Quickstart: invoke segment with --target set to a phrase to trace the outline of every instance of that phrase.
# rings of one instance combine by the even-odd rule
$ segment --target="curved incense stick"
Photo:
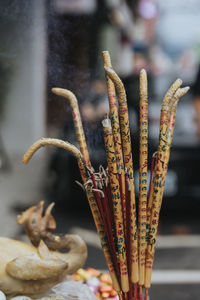
[[[124,173],[124,167],[122,150],[120,129],[118,111],[117,102],[116,98],[115,87],[112,81],[109,77],[110,76],[106,75],[107,89],[108,93],[109,107],[110,110],[109,115],[111,122],[112,126],[112,130],[114,141],[117,168],[120,175],[123,171],[123,175]],[[112,68],[109,52],[107,51],[103,51],[102,53],[104,62],[104,66],[107,67]],[[125,193],[125,180],[123,183],[123,193],[122,197]],[[124,178],[124,176],[120,177]]]
[[[77,99],[75,95],[70,91],[66,89],[58,88],[52,88],[52,92],[57,95],[61,96],[65,98],[69,101],[72,111],[72,113],[74,124],[75,129],[78,143],[79,143],[80,150],[83,156],[87,166],[91,166],[89,155],[86,142],[85,136],[83,128]]]
[[[116,73],[112,69],[108,67],[104,67],[106,73],[110,78],[113,82],[117,91],[119,106],[120,126],[122,138],[122,144],[124,163],[125,168],[127,169],[130,175],[129,178],[131,190],[130,197],[131,206],[130,204],[131,226],[131,263],[132,267],[131,274],[131,279],[133,283],[138,283],[138,251],[137,234],[136,217],[135,194],[134,182],[133,173],[133,163],[132,159],[131,138],[129,124],[128,109],[127,104],[126,93],[122,82]]]
[[[166,177],[168,166],[170,155],[170,149],[172,144],[174,129],[175,125],[176,113],[177,106],[180,99],[182,97],[188,92],[189,88],[190,87],[187,87],[183,88],[179,88],[174,95],[169,104],[170,112],[171,112],[170,117],[168,124],[167,132],[167,147],[168,147],[165,152],[165,154],[162,159],[163,177],[163,178]],[[162,202],[162,199],[164,191],[164,182],[160,193],[160,198]]]
[[[155,169],[155,173],[153,185],[154,186],[153,193],[153,200],[151,216],[149,236],[148,239],[147,255],[146,266],[145,287],[149,288],[151,284],[151,279],[152,267],[154,258],[156,238],[158,226],[159,216],[162,200],[163,194],[168,165],[170,154],[170,149],[173,136],[176,112],[176,108],[178,101],[189,89],[188,87],[184,88],[179,88],[174,95],[173,99],[169,105],[171,108],[171,112],[170,121],[168,127],[166,131],[161,133],[159,144],[156,164]]]
[[[169,105],[171,114],[170,115],[167,132],[168,132],[167,137],[168,150],[166,152],[163,158],[163,177],[165,177],[167,173],[169,160],[170,156],[170,149],[172,144],[174,129],[175,125],[176,113],[177,106],[180,99],[182,97],[188,92],[189,88],[190,87],[186,87],[184,88],[179,88],[176,92],[171,100]],[[164,190],[164,182],[160,193],[160,197],[161,201],[162,201]]]
[[[125,177],[124,166],[122,148],[122,144],[120,130],[118,111],[118,107],[116,97],[115,87],[112,81],[109,77],[110,76],[106,75],[107,90],[108,94],[109,106],[109,117],[111,121],[114,144],[115,153],[117,169],[119,176],[120,191],[122,208],[123,219],[125,231],[125,235],[126,233],[126,205],[125,184]],[[105,68],[106,67],[112,68],[110,56],[108,51],[103,51],[102,54]]]
[[[112,259],[110,254],[107,240],[105,230],[97,204],[92,189],[93,188],[88,185],[85,187],[88,200],[94,220],[102,247],[108,267],[113,283],[114,289],[118,292],[120,291],[120,287],[114,270]],[[83,182],[86,183],[87,179],[85,171],[85,164],[81,152],[73,145],[67,142],[58,139],[48,138],[42,138],[34,143],[27,151],[24,155],[22,159],[23,163],[27,164],[32,157],[36,151],[45,146],[55,146],[66,149],[72,153],[76,158],[78,162],[79,167]]]
[[[185,87],[183,88],[179,88],[174,95],[170,103],[169,102],[170,109],[172,112],[176,112],[178,102],[181,97],[182,97],[189,91],[190,87]]]
[[[110,111],[109,116],[111,121],[112,127],[112,131],[115,145],[116,159],[117,166],[120,172],[124,167],[123,166],[123,158],[121,146],[121,140],[120,129],[118,111],[117,102],[116,98],[115,87],[112,81],[109,77],[110,76],[106,75],[107,87],[108,93],[109,107]],[[109,52],[107,51],[103,51],[102,53],[104,62],[104,66],[107,67],[112,68]]]
[[[117,91],[118,98],[119,104],[120,105],[125,105],[127,104],[126,93],[124,87],[124,86],[121,80],[115,71],[109,67],[106,67],[105,65],[104,69],[106,73],[113,82]]]
[[[106,119],[102,121],[104,132],[104,137],[106,152],[110,182],[111,191],[114,210],[114,216],[116,233],[117,241],[117,248],[119,259],[121,278],[121,284],[123,292],[129,292],[129,286],[128,273],[126,253],[125,240],[125,235],[123,221],[122,210],[120,198],[120,190],[117,170],[113,139],[111,126],[110,119]]]
[[[165,135],[168,130],[168,126],[172,107],[172,100],[175,94],[180,87],[182,83],[182,80],[178,78],[170,87],[164,97],[162,103],[160,118],[160,135],[159,140],[161,137],[161,136]],[[153,200],[153,191],[154,189],[153,184],[152,184],[149,191],[148,201],[147,216],[147,228],[149,228],[150,219],[151,215],[151,211]]]
[[[170,102],[175,93],[181,85],[182,83],[182,81],[179,77],[170,87],[166,93],[163,99],[162,103],[162,107],[169,105]]]
[[[144,69],[140,73],[140,155],[139,164],[140,168],[139,173],[140,173],[139,188],[139,243],[139,285],[142,286],[144,285],[145,273],[145,262],[146,241],[146,236],[147,202],[147,185],[148,163],[148,88],[147,75]],[[142,292],[142,288],[140,288],[140,295]]]
[[[170,111],[170,104],[171,100],[176,92],[180,87],[182,83],[182,80],[178,78],[170,87],[164,97],[162,103],[160,119],[160,132],[164,131],[166,126],[168,126]]]
[[[85,164],[83,157],[79,149],[69,142],[58,139],[50,138],[41,138],[32,145],[23,156],[21,161],[25,164],[27,164],[37,150],[38,150],[42,147],[47,146],[54,146],[65,149],[73,154],[77,160],[81,176],[86,182],[87,177],[86,173]]]
[[[22,162],[25,164],[27,164],[37,150],[38,150],[42,147],[47,146],[54,146],[65,149],[71,152],[76,158],[79,162],[79,160],[83,162],[83,157],[80,151],[73,145],[68,142],[63,141],[59,139],[49,138],[41,138],[32,145],[27,151],[22,158]]]

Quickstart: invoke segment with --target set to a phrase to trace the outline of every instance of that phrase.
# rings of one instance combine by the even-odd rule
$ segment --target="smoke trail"
[[[81,47],[81,41],[79,45],[73,43],[78,38],[83,27],[83,23],[81,18],[77,16],[75,17],[66,14],[60,15],[56,13],[52,4],[49,4],[47,10],[47,22],[48,44],[47,67],[48,65],[48,90],[54,86],[57,86],[69,89],[75,92],[78,98],[81,95],[88,80],[89,75],[87,69],[79,66],[79,57],[76,56],[77,51],[77,47]]]

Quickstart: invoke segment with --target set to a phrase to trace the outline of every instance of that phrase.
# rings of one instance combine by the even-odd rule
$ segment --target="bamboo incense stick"
[[[178,78],[170,87],[166,93],[163,99],[162,103],[160,119],[160,137],[162,132],[166,132],[167,131],[170,115],[170,107],[169,105],[171,100],[176,92],[180,87],[182,83],[182,80]],[[148,238],[148,234],[150,223],[151,214],[153,199],[153,194],[154,186],[152,183],[149,187],[148,199],[147,216],[147,240]],[[154,160],[155,154],[152,160],[153,162]],[[156,155],[157,157],[157,153],[156,151]],[[165,130],[164,128],[165,126]]]
[[[102,121],[104,132],[104,137],[106,152],[108,168],[110,181],[111,192],[113,201],[114,213],[115,224],[116,230],[117,244],[117,248],[119,259],[121,278],[121,286],[123,292],[129,292],[129,286],[128,273],[126,253],[125,240],[123,220],[121,203],[120,194],[120,190],[117,170],[113,138],[111,124],[109,119],[105,119]]]
[[[115,153],[117,169],[119,176],[119,182],[121,199],[122,211],[124,229],[125,233],[125,237],[127,236],[126,223],[126,205],[125,184],[125,176],[123,159],[122,148],[121,136],[120,131],[119,120],[118,111],[118,107],[116,97],[115,87],[112,81],[109,77],[110,76],[106,75],[107,92],[108,96],[109,106],[109,117],[111,121],[114,144]],[[103,51],[102,53],[104,64],[104,66],[112,68],[111,62],[110,55],[108,51]],[[127,256],[127,260],[130,261],[129,256],[129,248],[126,241]],[[128,268],[128,272],[130,273],[130,268]]]
[[[128,202],[130,202],[130,196],[125,193],[125,174],[123,158],[121,137],[119,121],[118,108],[116,96],[115,88],[114,84],[107,74],[106,76],[107,90],[108,94],[109,106],[109,116],[111,121],[115,152],[117,168],[119,176],[119,180],[121,200],[123,218],[125,233],[126,241],[127,257],[128,263],[129,281],[131,277],[130,250],[130,244],[128,239],[129,233],[129,219],[127,219],[127,213],[126,211],[127,205],[129,206]],[[102,54],[105,68],[106,67],[112,68],[110,56],[108,51],[103,51]],[[129,288],[131,289],[131,284]]]
[[[165,105],[162,106],[161,114],[162,120],[160,125],[160,129],[161,143],[165,149],[164,143],[163,145],[162,141],[167,139],[167,143],[168,149],[163,157],[162,163],[163,169],[164,171],[168,169],[165,167],[166,163],[168,164],[170,153],[170,149],[172,142],[174,127],[175,124],[176,110],[179,99],[186,94],[189,89],[189,87],[181,88],[177,88],[182,81],[179,79],[180,83],[176,86],[177,90],[174,89],[174,93],[171,99],[172,100],[168,99],[168,102],[167,106]],[[175,86],[175,84],[179,81],[176,81],[174,85],[171,86]],[[167,111],[168,115],[166,116],[165,112],[166,113]],[[156,152],[156,158],[158,153],[159,152]],[[164,119],[164,118],[169,118],[165,120]],[[161,148],[161,144],[159,147]],[[152,205],[152,203],[149,204]],[[152,197],[151,200],[152,202]]]
[[[66,150],[71,152],[76,158],[78,162],[81,161],[84,165],[84,160],[82,155],[80,151],[72,144],[66,141],[60,140],[61,139],[47,138],[41,138],[33,144],[32,145],[26,152],[23,156],[21,161],[25,164],[27,164],[32,157],[36,151],[45,146],[54,146],[65,149]]]
[[[118,111],[115,88],[114,84],[107,74],[106,77],[107,89],[109,104],[109,117],[111,121],[113,138],[114,140],[114,144],[116,160],[117,168],[119,176],[120,188],[121,201],[122,203],[123,217],[125,230],[126,232],[126,209],[125,188],[125,176],[123,159],[122,146],[120,130]],[[106,67],[112,68],[110,56],[108,51],[103,51],[102,54],[105,68]]]
[[[166,130],[168,125],[170,114],[170,105],[169,105],[171,100],[176,92],[180,87],[182,83],[182,80],[178,78],[170,87],[164,97],[162,103],[160,119],[160,134]]]
[[[188,92],[189,88],[190,87],[186,87],[184,88],[180,88],[177,90],[169,104],[170,110],[170,117],[169,119],[167,133],[168,131],[167,138],[167,148],[165,154],[163,158],[163,178],[165,177],[166,177],[170,155],[170,149],[172,144],[174,129],[175,126],[176,112],[178,102],[180,99],[182,97]],[[162,200],[162,196],[163,198],[165,180],[163,179],[162,190],[161,188],[160,196],[161,202]]]
[[[120,128],[119,121],[118,111],[117,102],[116,98],[115,87],[112,81],[109,77],[110,76],[106,75],[107,89],[108,93],[109,107],[110,111],[109,113],[109,117],[111,121],[114,144],[115,148],[116,160],[117,167],[119,174],[124,173],[123,155],[122,153]],[[107,67],[112,68],[109,52],[107,51],[103,51],[102,53],[104,61],[104,66]],[[124,185],[125,187],[125,183],[124,181]]]
[[[170,107],[169,105],[171,100],[175,93],[180,87],[182,83],[182,80],[178,78],[170,87],[166,93],[163,99],[162,103],[160,119],[160,135],[163,130],[163,126],[165,126],[165,130],[167,130],[170,114]],[[148,200],[147,219],[147,229],[149,226],[150,219],[151,215],[151,210],[153,199],[152,200],[153,194],[153,185],[151,185],[149,191]],[[157,151],[156,154],[157,156]]]
[[[104,254],[108,267],[109,271],[113,284],[114,289],[118,292],[121,290],[117,278],[114,268],[111,255],[109,250],[108,243],[102,219],[93,193],[92,188],[88,183],[85,186],[86,193],[93,217],[101,244]],[[69,151],[76,157],[82,178],[83,182],[86,183],[87,179],[85,169],[85,163],[82,155],[80,151],[73,145],[67,142],[58,139],[46,138],[42,138],[34,143],[27,151],[22,158],[23,163],[27,164],[32,157],[36,151],[45,146],[56,146],[62,148]]]
[[[168,162],[169,160],[171,143],[173,135],[173,131],[175,122],[175,113],[172,118],[170,123],[162,124],[161,129],[158,150],[157,158],[156,162],[154,180],[153,185],[154,187],[152,200],[153,198],[150,226],[149,236],[147,250],[146,268],[145,287],[149,288],[151,284],[151,279],[152,267],[154,258],[156,238],[158,226],[159,216],[162,200],[164,190],[164,186],[167,172]],[[175,95],[175,102],[173,102],[172,106],[176,104],[179,98],[187,92],[189,88],[187,87],[183,89],[178,89]]]
[[[146,241],[145,243],[146,237],[146,231],[147,209],[147,185],[148,163],[148,90],[147,75],[144,69],[140,73],[140,143],[139,176],[140,177],[139,182],[139,221],[138,219],[139,227],[139,284],[141,287],[144,285],[145,273],[145,261]],[[140,296],[141,298],[142,288],[140,288]]]
[[[129,124],[128,109],[127,104],[126,93],[122,82],[116,73],[112,69],[108,67],[104,67],[106,73],[114,83],[118,95],[119,109],[120,125],[122,140],[122,144],[124,163],[125,168],[129,171],[130,177],[129,176],[131,191],[130,195],[131,197],[130,201],[131,201],[130,209],[131,221],[130,219],[131,234],[130,239],[131,237],[131,264],[132,268],[131,273],[131,279],[133,283],[137,283],[139,278],[138,277],[138,248],[137,233],[136,216],[135,193],[134,183],[133,170],[132,150],[131,147],[131,138]]]
[[[87,147],[85,136],[82,124],[81,116],[80,113],[77,99],[75,95],[70,91],[66,89],[58,88],[52,88],[52,92],[55,94],[63,97],[69,101],[71,109],[72,109],[72,115],[75,129],[78,143],[79,143],[80,150],[84,158],[85,162],[87,166],[91,167],[91,164]]]

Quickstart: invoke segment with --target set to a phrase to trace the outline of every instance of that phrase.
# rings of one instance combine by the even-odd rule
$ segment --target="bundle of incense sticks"
[[[188,91],[189,87],[181,88],[182,81],[178,79],[174,82],[165,95],[162,103],[160,119],[160,133],[157,153],[152,156],[151,173],[149,187],[147,182],[148,164],[148,84],[146,72],[143,68],[140,73],[139,99],[140,103],[140,131],[139,186],[139,203],[136,209],[131,138],[126,94],[123,83],[112,68],[109,53],[104,50],[103,57],[110,111],[108,117],[102,121],[107,161],[107,170],[100,165],[98,172],[95,172],[91,165],[77,100],[74,94],[66,89],[52,88],[53,93],[62,96],[68,100],[72,110],[74,125],[80,150],[70,143],[55,139],[43,138],[32,145],[21,160],[26,164],[36,151],[43,146],[54,145],[68,150],[76,157],[91,210],[114,287],[121,300],[148,300],[148,290],[151,285],[151,276],[154,257],[160,210],[162,201],[169,160],[175,122],[177,105],[180,98]]]

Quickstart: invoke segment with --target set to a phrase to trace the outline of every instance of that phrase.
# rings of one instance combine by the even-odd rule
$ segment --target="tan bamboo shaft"
[[[117,92],[119,105],[119,113],[120,125],[122,140],[122,144],[124,163],[125,168],[129,171],[130,177],[130,185],[131,191],[130,196],[131,206],[130,204],[131,226],[130,230],[131,236],[131,264],[132,268],[131,273],[131,279],[133,283],[138,282],[138,244],[137,233],[136,216],[135,193],[134,183],[133,170],[132,150],[131,147],[131,137],[130,133],[129,120],[127,103],[126,94],[123,83],[115,72],[111,68],[105,67],[106,74],[110,77],[114,84]]]
[[[106,76],[107,90],[108,94],[109,106],[109,115],[111,122],[112,127],[112,131],[114,142],[116,161],[118,173],[120,174],[121,178],[121,201],[122,201],[124,225],[126,224],[126,213],[124,208],[126,207],[125,190],[125,176],[123,159],[122,146],[119,121],[118,111],[118,107],[116,97],[115,87],[114,84],[107,74]],[[103,51],[102,54],[105,68],[106,67],[112,68],[110,56],[108,51]]]
[[[190,87],[186,87],[184,88],[179,88],[174,95],[169,105],[170,109],[170,116],[168,124],[167,132],[168,132],[167,136],[168,150],[165,154],[163,158],[163,178],[166,178],[168,167],[169,160],[170,156],[170,150],[172,143],[173,139],[173,135],[175,126],[176,112],[179,99],[182,97],[188,92],[189,88]],[[164,191],[164,186],[165,180],[163,179],[164,182],[163,182],[160,194],[160,198],[162,202],[162,200]]]
[[[182,81],[179,77],[170,87],[164,96],[162,103],[162,109],[164,106],[168,106],[175,93],[180,87],[182,83]]]
[[[32,157],[36,151],[45,146],[55,146],[69,151],[75,156],[77,160],[82,160],[83,162],[83,157],[81,153],[75,146],[70,143],[66,141],[63,141],[59,139],[49,138],[41,138],[33,144],[32,145],[26,152],[23,156],[22,158],[22,162],[25,164],[27,164]]]
[[[163,125],[163,132],[161,132],[158,150],[157,159],[155,170],[154,182],[153,183],[154,187],[153,194],[153,198],[152,211],[150,225],[149,237],[147,249],[146,269],[145,286],[147,288],[149,288],[151,284],[151,276],[154,257],[155,249],[156,238],[158,226],[159,217],[162,200],[164,190],[164,186],[167,172],[169,158],[170,156],[170,149],[173,136],[174,126],[175,123],[176,107],[178,100],[181,97],[187,92],[189,88],[187,87],[182,89],[178,89],[174,96],[175,100],[172,104],[172,114],[170,118],[170,122],[166,125],[168,126]]]
[[[125,234],[123,220],[121,201],[119,183],[116,162],[113,138],[111,124],[109,118],[102,121],[104,132],[104,137],[106,152],[110,184],[114,214],[115,228],[117,240],[117,249],[119,260],[120,268],[121,282],[122,292],[129,292],[129,283],[128,274],[127,259],[125,241]]]
[[[108,267],[113,283],[114,289],[118,292],[120,291],[120,287],[115,273],[113,264],[111,256],[109,250],[108,243],[103,223],[92,189],[93,188],[86,184],[86,192],[88,200],[97,230],[101,244],[105,257]],[[86,183],[87,179],[85,169],[85,164],[81,152],[73,145],[67,142],[58,139],[46,138],[42,138],[34,143],[27,151],[24,155],[22,159],[23,163],[27,164],[32,157],[36,151],[45,146],[56,146],[64,149],[69,151],[76,157],[82,178],[83,182]]]
[[[111,121],[112,126],[112,130],[114,141],[116,157],[116,161],[118,170],[121,171],[121,169],[124,169],[123,164],[123,157],[121,145],[121,138],[119,120],[117,102],[116,98],[115,87],[112,81],[109,77],[110,76],[106,75],[107,89],[108,93],[109,107],[109,117]],[[107,51],[103,51],[102,56],[103,54],[104,66],[107,67],[112,68],[109,52]]]
[[[52,88],[52,92],[55,94],[63,97],[69,101],[71,109],[72,109],[72,115],[75,129],[78,143],[80,148],[80,150],[83,156],[87,166],[91,167],[91,164],[87,147],[85,136],[82,124],[81,116],[80,113],[77,99],[75,95],[70,91],[66,89],[58,88]]]
[[[171,100],[176,92],[180,87],[182,83],[182,80],[178,78],[170,87],[166,93],[163,99],[162,103],[160,119],[160,136],[167,132],[168,124],[169,124],[170,112],[170,104]],[[153,201],[153,193],[154,187],[152,182],[151,190],[150,188],[148,200],[147,217],[147,228],[149,228],[150,222],[152,205]],[[156,160],[157,162],[157,157]]]
[[[117,116],[117,120],[118,118],[118,110],[116,96],[115,87],[112,81],[109,77],[110,76],[106,75],[106,80],[108,96],[110,113],[109,116],[111,120],[111,125],[113,121],[112,118],[114,114],[114,120]],[[102,54],[105,68],[106,67],[112,68],[110,56],[108,51],[103,51]],[[119,134],[120,132],[119,123],[119,119],[118,122],[116,121],[117,123],[114,128],[118,127],[117,130]],[[115,129],[113,133],[115,133],[116,129]]]
[[[140,73],[140,147],[139,170],[139,221],[139,279],[139,285],[143,286],[145,277],[145,262],[146,240],[146,232],[147,210],[147,185],[148,163],[148,90],[147,75],[144,69]]]

